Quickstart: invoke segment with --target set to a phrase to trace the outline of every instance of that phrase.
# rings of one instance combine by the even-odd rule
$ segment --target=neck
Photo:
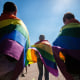
[[[8,12],[3,12],[0,17],[0,22],[1,20],[10,19],[20,19],[16,17],[17,16],[12,13]]]
[[[12,15],[16,16],[17,15],[12,12],[3,12],[2,15]]]
[[[68,23],[68,24],[71,23],[79,23],[79,21],[75,19],[71,19]]]

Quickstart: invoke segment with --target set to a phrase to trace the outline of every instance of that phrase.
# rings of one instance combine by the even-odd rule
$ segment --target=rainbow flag
[[[57,38],[53,43],[53,50],[56,61],[63,74],[66,78],[66,79],[71,80],[69,76],[71,76],[67,73],[67,69],[65,64],[64,64],[66,60],[65,57],[65,55],[68,55],[75,59],[75,60],[80,61],[80,24],[78,23],[72,23],[68,24],[64,26],[61,28],[59,36]]]
[[[5,54],[10,56],[16,59],[17,60],[19,60],[23,50],[24,50],[25,53],[26,51],[29,46],[29,37],[28,32],[26,27],[22,21],[17,19],[8,19],[0,21],[0,51],[1,53],[5,53]],[[26,55],[26,54],[27,53],[23,54]]]
[[[53,43],[54,46],[61,46],[59,47],[63,48],[67,50],[69,55],[79,60],[80,60],[80,53],[79,55],[80,51],[80,24],[78,23],[71,23],[69,24],[68,24],[62,27],[61,30],[60,34],[59,35],[55,41]],[[77,52],[77,55],[74,53]],[[72,55],[71,53],[72,51]]]
[[[24,55],[24,63],[25,65],[26,56],[26,52],[29,46],[29,34],[25,25],[21,20],[16,17],[12,15],[4,15],[0,16],[0,53],[3,54],[7,55],[13,58],[19,62],[21,59],[22,55]]]
[[[39,42],[36,44],[32,46],[33,48],[29,48],[29,50],[27,54],[27,63],[34,63],[37,62],[37,56],[36,56],[36,51],[38,54],[41,60],[41,59],[45,67],[47,68],[48,71],[54,75],[56,76],[58,76],[58,69],[57,68],[56,62],[54,58],[54,56],[52,51],[52,48],[49,42],[46,40]],[[31,53],[31,52],[33,52]],[[35,56],[35,57],[34,57]],[[34,59],[35,58],[35,59]]]
[[[26,66],[28,64],[32,64],[37,62],[37,58],[36,53],[37,52],[39,51],[35,48],[28,48],[27,52],[26,61]]]

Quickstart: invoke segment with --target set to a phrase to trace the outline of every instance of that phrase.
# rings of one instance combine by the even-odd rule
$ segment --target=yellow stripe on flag
[[[18,24],[22,25],[22,26],[28,34],[28,31],[25,25],[21,20],[13,19],[6,19],[8,20],[4,20],[0,21],[0,28],[6,27],[7,26],[11,24],[15,25]],[[4,25],[4,23],[5,23],[5,24]]]
[[[29,64],[36,63],[37,61],[37,57],[35,53],[36,51],[34,49],[30,49],[30,47],[27,51],[27,59],[29,62]]]
[[[32,47],[40,48],[41,49],[51,54],[52,55],[53,55],[52,48],[51,46],[40,43],[41,44],[32,45]]]
[[[28,49],[27,52],[27,59],[28,61],[32,61],[31,53],[31,49]]]

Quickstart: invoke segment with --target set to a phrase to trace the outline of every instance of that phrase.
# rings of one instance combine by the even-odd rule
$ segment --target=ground
[[[25,77],[21,77],[21,75],[19,76],[19,80],[38,80],[38,70],[36,62],[35,64],[31,64],[30,67],[27,67],[27,73],[26,75],[26,70],[24,68],[24,73]],[[56,77],[51,74],[49,74],[49,78],[51,78],[48,80],[65,80],[65,79],[59,70],[59,75],[60,76]],[[45,80],[44,77],[43,75],[43,80]]]

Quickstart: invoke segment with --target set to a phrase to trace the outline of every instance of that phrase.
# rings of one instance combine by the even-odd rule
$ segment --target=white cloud
[[[72,7],[73,3],[74,4],[76,0],[56,0],[55,4],[53,6],[53,12],[59,14],[57,13],[61,13],[68,9]]]

